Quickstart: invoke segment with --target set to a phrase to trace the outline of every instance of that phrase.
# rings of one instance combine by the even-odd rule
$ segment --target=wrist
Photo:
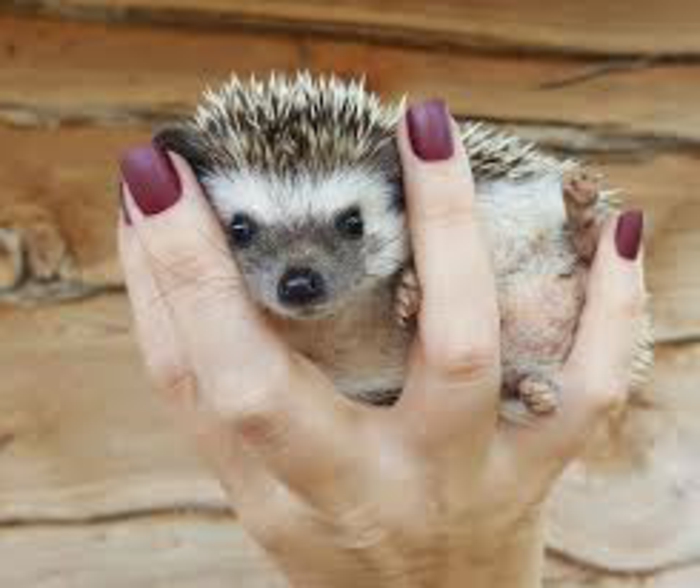
[[[462,588],[466,586],[477,586],[487,588],[541,588],[544,559],[544,523],[541,508],[537,510],[532,516],[515,524],[494,537],[480,536],[467,543],[462,551],[463,557],[457,559],[454,570],[443,588]]]
[[[323,565],[318,567],[308,566],[300,573],[287,575],[292,588],[354,588],[361,586],[376,588],[450,588],[541,588],[544,553],[544,544],[541,517],[537,516],[535,520],[530,520],[495,536],[478,533],[449,542],[455,545],[444,551],[435,542],[436,549],[430,553],[412,554],[408,557],[404,554],[395,553],[389,558],[389,553],[373,550],[358,558],[356,554],[344,553],[335,561],[325,560]],[[317,573],[320,568],[326,572]]]
[[[463,549],[463,557],[458,556],[449,577],[441,588],[462,588],[466,586],[475,586],[487,588],[541,588],[544,562],[544,536],[542,520],[539,516],[535,520],[527,522],[491,541],[483,540],[477,542],[478,547],[473,543]]]

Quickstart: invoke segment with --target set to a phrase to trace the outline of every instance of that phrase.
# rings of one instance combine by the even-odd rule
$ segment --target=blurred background
[[[118,154],[128,146],[147,139],[156,124],[190,112],[204,86],[224,80],[230,72],[266,74],[271,69],[366,75],[368,86],[387,98],[443,96],[457,116],[494,120],[558,152],[588,159],[624,192],[627,202],[647,210],[648,283],[654,295],[658,362],[649,389],[634,398],[591,443],[588,453],[568,471],[551,504],[547,588],[692,588],[700,585],[700,296],[700,4],[695,0],[589,0],[577,3],[548,0],[382,0],[256,0],[0,0],[0,587],[270,587],[282,585],[226,509],[219,489],[172,426],[148,387],[134,347],[114,242]]]

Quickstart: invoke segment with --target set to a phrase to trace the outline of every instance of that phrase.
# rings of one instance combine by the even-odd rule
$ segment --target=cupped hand
[[[620,217],[612,219],[604,227],[587,287],[587,299],[574,346],[562,372],[562,396],[559,411],[529,427],[517,427],[498,419],[500,387],[499,322],[494,277],[474,201],[474,189],[468,161],[450,118],[443,126],[429,111],[434,105],[413,107],[411,134],[405,119],[399,124],[398,135],[414,255],[423,297],[403,395],[393,408],[367,407],[344,398],[312,363],[284,344],[247,296],[224,235],[190,168],[182,158],[147,147],[130,150],[123,162],[123,212],[119,228],[120,251],[142,353],[152,379],[182,427],[189,432],[223,484],[242,524],[296,587],[516,587],[541,585],[542,505],[563,467],[579,452],[592,429],[610,407],[624,400],[644,298],[641,258],[620,253]],[[444,142],[436,148],[430,141],[442,133]]]

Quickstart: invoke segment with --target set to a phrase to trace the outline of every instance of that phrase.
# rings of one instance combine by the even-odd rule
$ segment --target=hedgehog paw
[[[517,398],[510,397],[502,400],[499,409],[499,417],[504,421],[511,424],[521,426],[531,426],[536,423],[537,418],[525,405],[521,400]]]
[[[536,416],[542,416],[552,414],[557,410],[558,404],[558,386],[550,380],[540,375],[529,375],[522,378],[517,385],[517,396],[530,413]]]
[[[405,268],[400,277],[395,299],[395,313],[396,319],[400,326],[405,328],[409,326],[416,316],[420,307],[421,293],[417,275],[413,267]]]
[[[588,171],[581,169],[576,169],[566,175],[563,180],[563,195],[566,211],[568,226],[571,232],[572,243],[580,259],[589,262],[593,259],[598,241],[600,230],[600,220],[596,205],[599,199],[600,189],[598,178]]]

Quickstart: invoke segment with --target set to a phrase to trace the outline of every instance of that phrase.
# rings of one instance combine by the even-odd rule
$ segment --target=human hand
[[[640,237],[634,213],[605,225],[590,277],[586,304],[574,346],[562,373],[562,395],[559,412],[531,427],[515,427],[497,419],[500,389],[499,320],[494,279],[474,204],[474,187],[462,143],[450,140],[455,125],[441,123],[434,106],[414,107],[411,138],[404,119],[398,132],[415,260],[423,298],[403,394],[395,406],[384,410],[355,403],[342,396],[313,364],[284,345],[246,294],[243,281],[231,259],[224,235],[185,160],[145,147],[128,152],[123,163],[125,212],[119,226],[119,245],[142,353],[155,384],[184,429],[189,431],[220,479],[244,527],[270,555],[294,586],[353,587],[527,587],[540,585],[542,505],[562,469],[582,447],[591,430],[608,408],[624,399],[644,297],[641,256],[631,259]]]

